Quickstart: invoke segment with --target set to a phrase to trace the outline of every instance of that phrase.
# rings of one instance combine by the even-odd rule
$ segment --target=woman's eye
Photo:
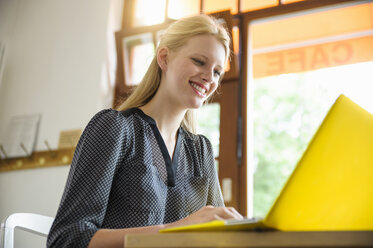
[[[201,66],[205,64],[203,61],[195,58],[192,58],[192,59],[197,65],[201,65]]]

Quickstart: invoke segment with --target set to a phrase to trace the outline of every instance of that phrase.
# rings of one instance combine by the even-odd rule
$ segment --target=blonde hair
[[[175,51],[186,44],[189,39],[198,35],[212,35],[225,47],[225,62],[229,59],[230,53],[230,37],[226,29],[222,26],[216,18],[202,14],[182,19],[181,19],[171,24],[162,36],[156,50],[156,54],[161,47],[166,47],[172,51]],[[117,109],[121,111],[137,107],[141,107],[150,101],[156,93],[160,84],[162,71],[157,62],[157,59],[155,55],[146,73],[140,83],[133,92]],[[195,133],[196,123],[195,110],[191,109],[188,109],[182,121],[181,126],[190,132]]]

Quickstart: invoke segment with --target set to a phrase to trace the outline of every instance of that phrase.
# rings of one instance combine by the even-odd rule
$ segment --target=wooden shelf
[[[61,149],[57,150],[45,151],[34,152],[31,156],[27,157],[18,158],[0,159],[0,172],[19,170],[25,169],[38,168],[66,165],[70,165],[74,154],[75,148],[70,148],[66,149]]]

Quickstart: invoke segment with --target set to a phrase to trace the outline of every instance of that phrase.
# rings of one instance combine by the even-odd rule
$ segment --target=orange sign
[[[253,59],[253,77],[256,78],[269,76],[288,73],[293,73],[318,69],[322,68],[369,61],[373,61],[373,36],[367,36],[352,39],[326,43],[303,47],[284,50],[266,53],[254,54]]]

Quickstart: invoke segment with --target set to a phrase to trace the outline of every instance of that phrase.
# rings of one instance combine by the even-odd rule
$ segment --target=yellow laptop
[[[242,220],[215,221],[199,224],[166,229],[159,232],[202,231],[231,231],[263,229],[274,229],[284,231],[308,231],[373,230],[373,115],[360,107],[342,94],[330,109],[323,122],[314,136],[290,177],[265,218],[259,221],[250,219]]]

